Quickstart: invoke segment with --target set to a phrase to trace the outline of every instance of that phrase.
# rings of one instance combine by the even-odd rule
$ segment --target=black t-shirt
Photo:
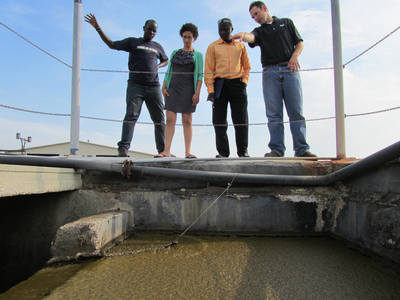
[[[152,41],[146,42],[141,38],[130,37],[119,41],[113,41],[118,51],[119,50],[129,52],[129,56],[128,67],[130,71],[136,71],[155,72],[153,73],[130,73],[129,79],[141,84],[150,85],[159,85],[158,70],[157,66],[158,64],[158,58],[162,62],[169,59],[168,58],[163,48],[159,43]]]
[[[277,64],[282,62],[289,61],[293,53],[297,43],[303,40],[296,28],[292,20],[288,18],[278,18],[274,16],[272,24],[264,24],[254,29],[252,33],[255,37],[255,43],[249,43],[250,47],[260,46],[261,50],[261,62],[263,66]]]

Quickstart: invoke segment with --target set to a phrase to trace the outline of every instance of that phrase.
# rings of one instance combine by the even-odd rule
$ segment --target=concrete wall
[[[294,234],[333,234],[400,264],[400,164],[398,160],[355,177],[328,187],[304,187],[254,186],[233,184],[227,195],[222,196],[214,206],[192,227],[191,231],[214,231],[232,233],[247,233],[267,235]],[[170,230],[183,231],[225,190],[226,184],[216,184],[200,181],[136,177],[129,181],[112,178],[108,175],[100,173],[89,173],[84,187],[99,191],[103,189],[115,193],[115,197],[133,208],[136,226],[151,230]],[[308,163],[270,163],[262,162],[258,163],[239,161],[233,165],[228,162],[206,162],[177,164],[171,163],[163,163],[165,167],[185,169],[271,174],[302,175],[319,175],[326,174],[346,166],[328,162]]]
[[[397,161],[386,165],[356,178],[346,183],[349,192],[343,194],[341,198],[336,201],[341,201],[343,207],[331,230],[334,233],[388,259],[400,264],[400,163]]]

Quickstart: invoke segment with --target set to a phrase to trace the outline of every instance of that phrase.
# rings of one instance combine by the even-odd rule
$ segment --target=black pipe
[[[233,180],[237,183],[244,183],[262,185],[281,185],[316,186],[326,186],[355,176],[378,167],[383,164],[400,157],[400,142],[387,147],[382,150],[329,175],[317,176],[272,175],[254,174],[218,172],[189,170],[139,166],[131,166],[130,171],[131,175],[162,177],[181,179],[198,180],[214,182],[229,182]],[[46,158],[42,157],[20,156],[0,155],[0,164],[24,165],[67,168],[81,169],[107,172],[122,173],[123,168],[121,163],[109,163],[70,158],[56,158],[52,157]]]

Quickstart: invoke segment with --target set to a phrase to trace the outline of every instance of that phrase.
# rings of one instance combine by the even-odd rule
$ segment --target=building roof
[[[79,144],[79,155],[86,157],[112,156],[117,156],[118,151],[116,147],[112,147],[93,143],[80,141]],[[68,156],[70,153],[70,142],[63,142],[65,143],[60,143],[27,148],[25,148],[26,154],[31,155],[51,155]],[[132,157],[141,158],[151,158],[155,156],[152,154],[130,150],[128,150],[128,154]],[[2,150],[6,152],[11,152],[15,153],[20,151],[20,149],[10,151]]]

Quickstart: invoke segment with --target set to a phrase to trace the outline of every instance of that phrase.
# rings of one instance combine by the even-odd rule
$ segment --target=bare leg
[[[177,117],[177,113],[167,110],[166,111],[166,119],[165,138],[165,147],[163,152],[162,152],[166,157],[170,157],[171,155],[171,147],[172,141],[175,131],[175,126]]]
[[[185,148],[185,157],[186,157],[191,154],[191,145],[193,132],[192,129],[192,113],[183,113],[182,116],[182,121],[184,134]]]

